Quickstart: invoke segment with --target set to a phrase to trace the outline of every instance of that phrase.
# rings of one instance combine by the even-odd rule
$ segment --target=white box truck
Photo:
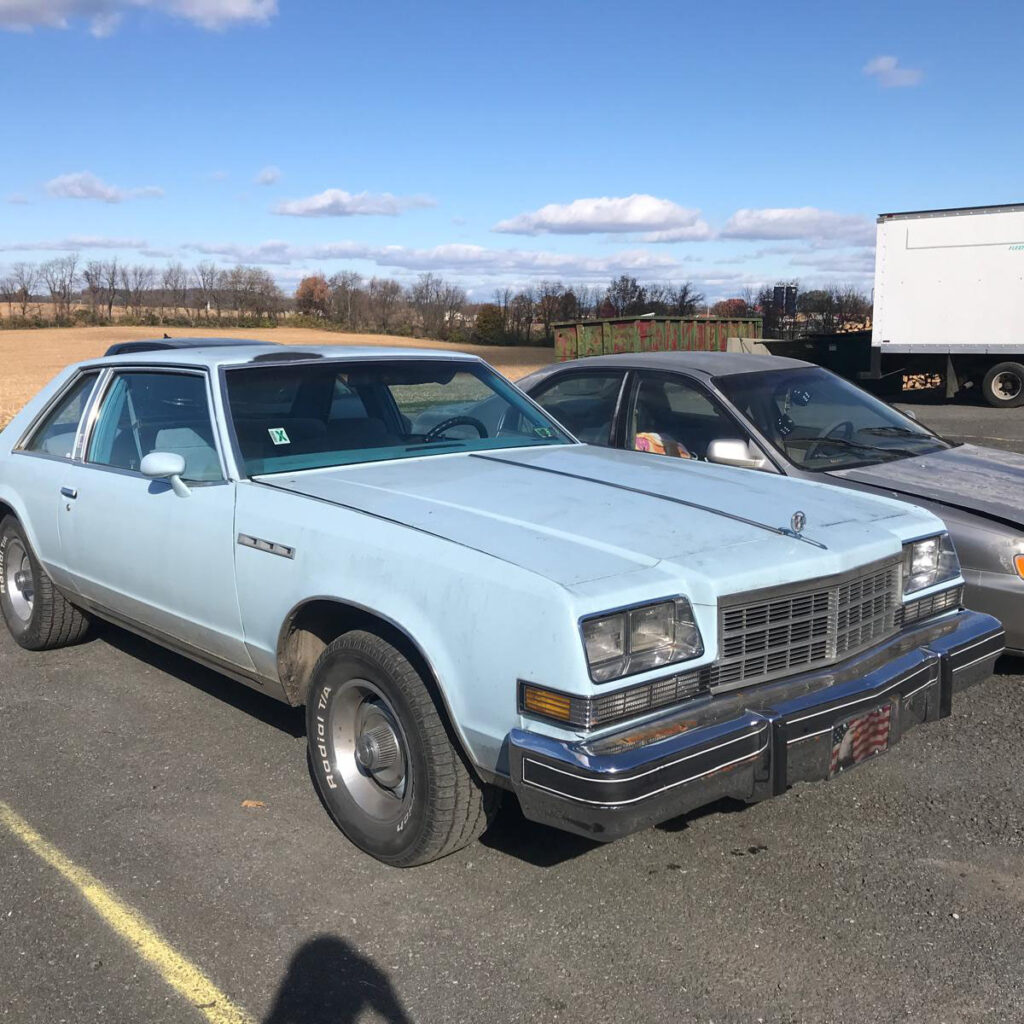
[[[949,398],[964,388],[979,388],[987,403],[999,407],[1024,406],[1024,204],[881,214],[877,221],[873,327],[870,335],[841,336],[769,345],[776,353],[798,355],[827,367],[892,396],[901,389],[904,374],[941,375]]]

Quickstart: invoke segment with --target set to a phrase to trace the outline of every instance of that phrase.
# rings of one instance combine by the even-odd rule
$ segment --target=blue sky
[[[5,155],[0,162],[0,266],[77,249],[85,260],[115,254],[130,261],[249,262],[267,266],[287,288],[313,268],[411,279],[426,269],[459,281],[478,299],[501,287],[549,278],[600,284],[621,272],[666,283],[692,280],[713,299],[778,279],[871,285],[873,220],[877,212],[1021,201],[1024,8],[1012,3],[811,4],[521,1],[515,4],[379,2],[359,5],[294,0],[0,0],[0,95],[4,95]]]

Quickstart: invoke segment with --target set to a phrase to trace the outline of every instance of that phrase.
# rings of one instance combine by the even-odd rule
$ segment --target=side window
[[[566,374],[531,397],[580,440],[589,444],[610,446],[613,421],[623,377],[622,373],[579,373]]]
[[[208,403],[205,377],[198,374],[146,372],[126,372],[116,376],[104,399],[90,442],[87,462],[137,472],[145,455],[156,451],[180,454],[186,459],[185,479],[195,482],[221,481],[222,474],[214,438]]]
[[[78,379],[37,427],[29,439],[23,446],[23,450],[72,459],[75,440],[82,416],[98,374],[86,373]]]
[[[705,459],[710,442],[719,439],[735,439],[749,441],[749,436],[698,384],[681,379],[669,379],[661,377],[643,377],[638,385],[630,416],[627,446],[635,450],[684,458]]]

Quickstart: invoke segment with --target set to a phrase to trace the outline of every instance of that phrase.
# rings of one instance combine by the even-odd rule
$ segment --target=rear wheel
[[[990,368],[983,379],[982,391],[985,399],[991,406],[1006,408],[1024,406],[1024,365],[1014,362],[1002,362]]]
[[[18,644],[28,650],[46,650],[72,645],[85,638],[91,623],[91,618],[64,598],[36,558],[20,524],[14,517],[9,516],[0,521],[0,611],[11,634]]]
[[[355,845],[385,863],[404,868],[439,859],[469,844],[485,830],[496,803],[494,794],[474,777],[454,747],[428,685],[408,659],[396,648],[371,632],[352,631],[327,646],[315,668],[307,705],[307,733],[312,771],[324,804],[339,827]]]

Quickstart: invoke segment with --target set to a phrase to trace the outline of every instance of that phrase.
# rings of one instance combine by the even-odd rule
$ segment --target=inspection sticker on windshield
[[[284,428],[269,428],[268,432],[274,445],[286,445],[290,444],[290,440],[286,431]]]
[[[548,427],[540,426],[534,428],[535,435],[536,435],[542,438],[552,438],[556,436],[554,430]]]

